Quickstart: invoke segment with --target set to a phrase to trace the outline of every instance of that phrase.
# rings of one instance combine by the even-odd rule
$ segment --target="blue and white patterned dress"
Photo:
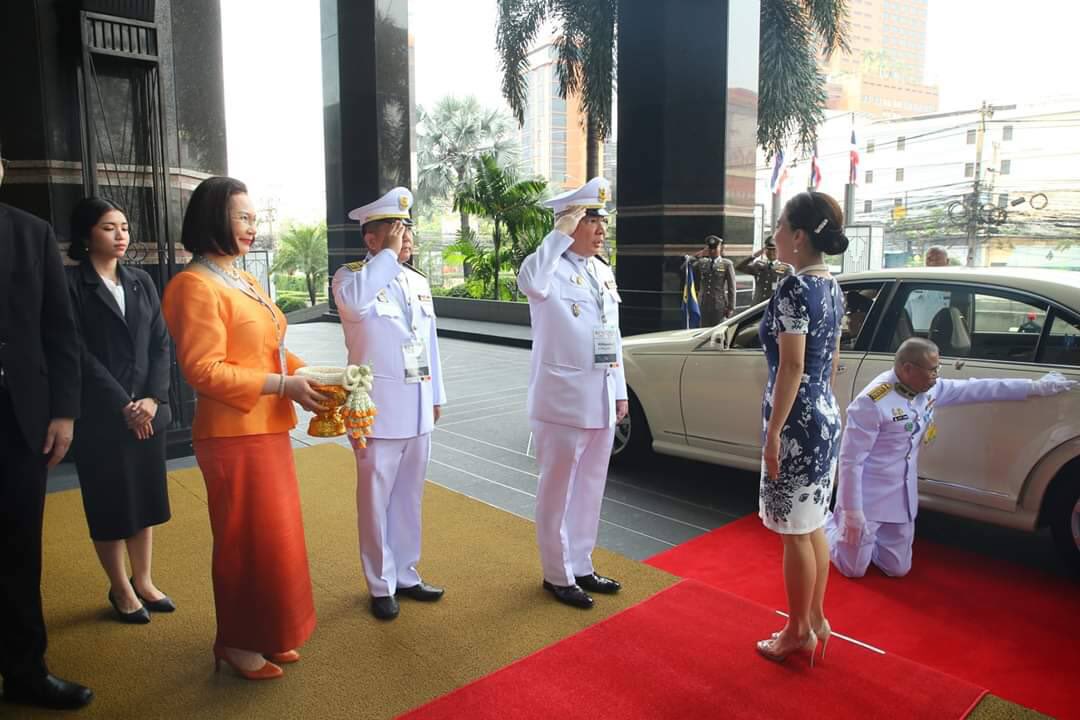
[[[769,372],[763,400],[763,440],[772,410],[773,391],[780,360],[779,333],[806,334],[804,373],[796,398],[781,433],[778,479],[767,479],[763,460],[760,486],[759,513],[766,527],[783,534],[803,534],[824,526],[833,488],[841,433],[841,416],[831,386],[832,363],[837,344],[844,307],[838,284],[833,278],[810,275],[792,275],[782,280],[770,301],[759,328]]]

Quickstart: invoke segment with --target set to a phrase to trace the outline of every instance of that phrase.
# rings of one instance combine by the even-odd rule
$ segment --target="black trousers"
[[[0,387],[0,674],[6,680],[33,680],[47,673],[44,657],[46,646],[46,633],[42,610],[40,586],[41,579],[42,527],[47,475],[46,457],[39,448],[30,449],[14,416],[11,400],[6,390]]]

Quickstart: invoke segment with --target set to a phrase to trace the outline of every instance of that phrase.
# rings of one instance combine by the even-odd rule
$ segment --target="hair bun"
[[[830,225],[823,229],[821,233],[814,237],[814,245],[823,253],[829,255],[838,255],[844,253],[847,249],[849,245],[849,241],[842,228],[837,227]]]

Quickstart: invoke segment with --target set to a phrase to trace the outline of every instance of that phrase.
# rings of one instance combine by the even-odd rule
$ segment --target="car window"
[[[757,312],[742,320],[738,325],[730,345],[731,349],[760,349],[762,346],[758,330],[761,321],[764,313],[764,308],[761,312]]]
[[[841,350],[854,350],[865,330],[868,335],[873,324],[866,322],[883,287],[879,282],[871,285],[843,285],[843,291],[845,310],[841,325],[841,339],[840,344]]]
[[[942,356],[1017,362],[1034,362],[1043,326],[1046,322],[1048,306],[1044,301],[1007,290],[988,289],[957,285],[905,283],[898,294],[896,306],[900,307],[874,342],[876,351],[893,353],[906,338],[914,336],[930,339],[937,345]]]
[[[1022,362],[1034,362],[1040,335],[1047,316],[1047,306],[1040,301],[1027,301],[1019,296],[1003,293],[979,292],[973,294],[973,310],[970,320],[971,352],[969,356],[982,359]]]
[[[919,285],[912,283],[904,283],[891,307],[900,309],[889,313],[882,323],[881,331],[875,337],[873,351],[893,354],[903,341],[913,336],[932,339],[931,334],[941,336],[940,330],[947,315],[957,326],[966,328],[965,313],[966,307],[970,302],[970,292],[959,288],[939,284]],[[939,318],[936,332],[932,332],[935,318]]]
[[[1080,320],[1064,316],[1055,310],[1052,317],[1052,322],[1048,333],[1045,339],[1040,361],[1049,364],[1080,366]]]

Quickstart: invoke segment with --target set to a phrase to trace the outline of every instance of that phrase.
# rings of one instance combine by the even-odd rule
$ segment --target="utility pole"
[[[968,207],[967,249],[966,266],[974,267],[978,240],[979,210],[981,206],[981,190],[982,158],[987,118],[993,117],[993,107],[988,103],[984,101],[979,111],[980,115],[979,123],[976,133],[976,157],[974,171],[973,193]]]

